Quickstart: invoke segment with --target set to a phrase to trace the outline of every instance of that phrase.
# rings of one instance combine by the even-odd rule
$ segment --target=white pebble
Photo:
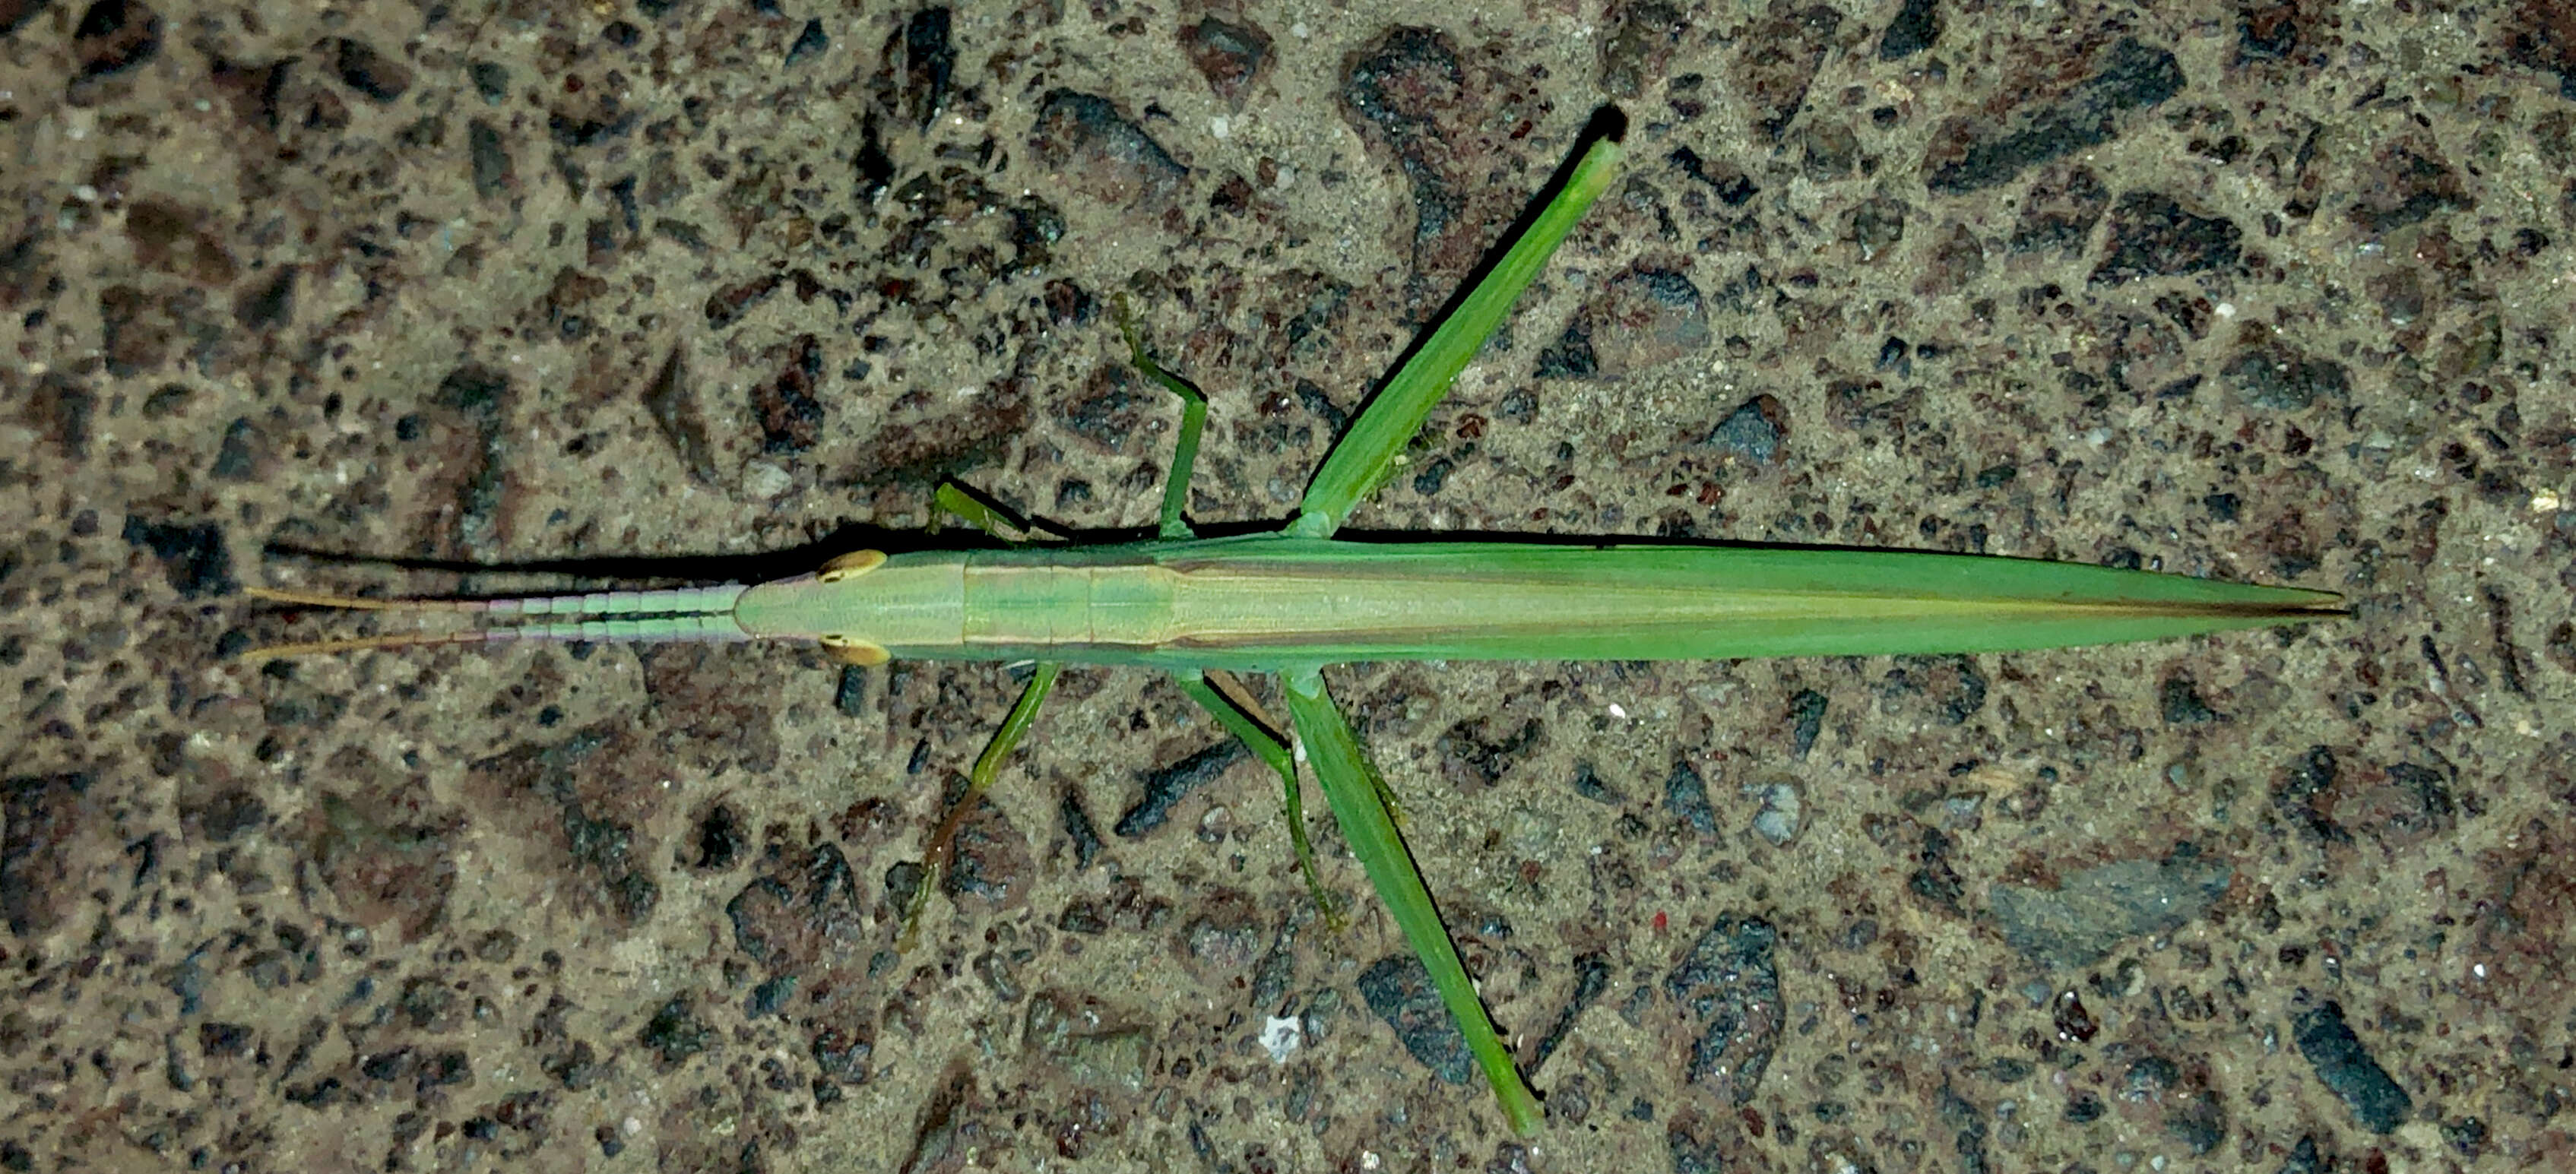
[[[1265,1026],[1259,1037],[1259,1042],[1270,1055],[1275,1065],[1284,1065],[1302,1044],[1302,1026],[1298,1016],[1283,1017],[1265,1017]]]
[[[793,486],[793,478],[782,466],[766,461],[752,461],[745,466],[743,474],[743,489],[752,497],[765,500],[785,495]]]

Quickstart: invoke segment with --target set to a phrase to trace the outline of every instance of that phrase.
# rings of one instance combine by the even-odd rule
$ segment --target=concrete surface
[[[2576,1163],[2569,1128],[2576,536],[2568,276],[2576,265],[2576,27],[2555,4],[1353,4],[1026,3],[873,11],[784,0],[571,5],[0,0],[0,675],[14,694],[0,851],[0,1169],[2419,1171]],[[925,832],[1015,688],[1005,670],[919,666],[850,674],[790,648],[437,650],[241,667],[229,652],[366,624],[253,605],[242,583],[443,594],[780,572],[927,520],[943,477],[1075,527],[1148,523],[1177,413],[1120,365],[1115,299],[1214,401],[1192,514],[1205,522],[1283,518],[1344,416],[1608,100],[1631,113],[1633,162],[1358,525],[1926,547],[2124,564],[2345,591],[2353,618],[2300,631],[2047,655],[1696,665],[1353,666],[1333,679],[1407,804],[1414,847],[1551,1117],[1543,1137],[1516,1141],[1455,1058],[1356,866],[1318,819],[1327,882],[1359,915],[1327,933],[1294,874],[1273,785],[1164,681],[1078,668],[967,835],[967,863],[908,954],[892,947]]]

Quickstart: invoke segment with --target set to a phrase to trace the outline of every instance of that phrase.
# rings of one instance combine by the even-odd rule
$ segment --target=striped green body
[[[2052,562],[1908,552],[1745,546],[1335,540],[1349,513],[1381,483],[1457,375],[1616,172],[1625,118],[1606,108],[1583,133],[1587,144],[1510,242],[1397,367],[1334,446],[1284,531],[1247,537],[1196,540],[1182,516],[1207,405],[1201,392],[1157,366],[1130,332],[1130,359],[1185,403],[1155,541],[1106,546],[841,555],[815,574],[754,585],[511,599],[381,601],[256,587],[254,594],[287,604],[462,615],[458,630],[396,632],[252,649],[248,660],[367,649],[523,641],[803,640],[821,643],[852,665],[897,658],[1039,662],[1024,693],[969,774],[969,785],[930,837],[904,941],[962,826],[1067,662],[1157,666],[1280,776],[1292,842],[1318,908],[1329,908],[1303,828],[1296,763],[1309,763],[1350,846],[1448,1008],[1516,1133],[1534,1133],[1542,1111],[1485,1010],[1397,829],[1388,788],[1331,698],[1319,669],[1335,663],[1393,660],[1695,660],[1774,656],[1989,652],[2142,640],[2284,624],[2339,614],[2332,594]],[[1217,669],[1279,673],[1297,750],[1203,674]],[[999,534],[997,512],[943,486],[941,508]]]
[[[734,604],[734,619],[751,638],[835,638],[879,646],[898,659],[1022,660],[1258,671],[1357,661],[1462,659],[1653,660],[2011,650],[2138,640],[2280,624],[2285,612],[2332,607],[2331,594],[2072,564],[1909,552],[1706,546],[1320,540],[1264,534],[1246,538],[896,555],[874,570],[833,583],[809,576],[748,587]]]

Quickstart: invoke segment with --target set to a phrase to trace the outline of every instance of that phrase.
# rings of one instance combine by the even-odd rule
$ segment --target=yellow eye
[[[888,560],[885,552],[874,550],[860,550],[837,556],[827,561],[818,573],[819,581],[826,584],[838,583],[873,571]]]
[[[847,636],[830,635],[821,637],[818,642],[833,658],[845,664],[862,667],[873,667],[885,664],[891,659],[887,649],[877,644]]]

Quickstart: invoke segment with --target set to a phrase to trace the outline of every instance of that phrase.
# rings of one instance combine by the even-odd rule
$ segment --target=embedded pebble
[[[1760,800],[1761,806],[1752,821],[1752,831],[1775,846],[1784,846],[1796,838],[1803,824],[1803,799],[1801,786],[1793,779],[1782,777],[1743,786],[1742,794]]]
[[[787,493],[793,486],[793,478],[787,470],[772,462],[755,460],[746,464],[743,474],[742,487],[746,495],[762,499],[774,499]]]

